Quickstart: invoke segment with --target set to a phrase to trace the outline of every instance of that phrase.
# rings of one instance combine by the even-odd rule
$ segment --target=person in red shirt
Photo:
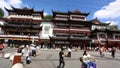
[[[102,46],[100,49],[99,47],[100,56],[103,57],[104,57],[104,48]]]
[[[0,44],[0,51],[2,51],[4,47],[2,46],[4,45]]]

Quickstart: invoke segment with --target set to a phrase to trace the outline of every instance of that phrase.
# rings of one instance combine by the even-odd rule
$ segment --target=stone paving
[[[24,66],[26,67],[24,68],[57,68],[57,67],[59,63],[58,58],[60,57],[58,56],[59,50],[53,51],[55,50],[51,51],[53,50],[49,50],[47,51],[41,51],[39,55],[36,57],[32,58],[32,63]],[[111,57],[111,53],[107,52],[106,51],[105,56],[106,57],[102,58],[99,56],[99,52],[88,52],[97,59],[96,65],[97,63],[97,68],[115,68],[113,67],[118,68],[119,68],[120,64],[120,56],[119,51],[116,55],[116,59],[114,59]],[[72,52],[72,57],[70,58],[66,57],[65,60],[65,65],[66,63],[65,68],[80,68],[81,62],[79,61],[79,57],[82,56],[83,52],[84,51],[78,51],[76,52]]]
[[[40,51],[39,55],[35,57],[31,57],[32,63],[28,64],[25,63],[25,58],[22,59],[22,60],[24,63],[24,68],[57,68],[57,67],[59,63],[59,57],[58,55],[60,50],[54,50],[40,49]],[[114,60],[111,56],[111,53],[110,52],[106,52],[105,55],[105,57],[101,58],[99,54],[99,52],[97,52],[89,51],[89,53],[97,59],[96,65],[97,63],[97,68],[120,68],[120,51],[117,51],[116,56],[116,57]],[[83,52],[84,51],[78,50],[80,51],[74,51],[73,49],[72,53],[72,57],[71,58],[65,57],[65,68],[82,68],[80,67],[81,63],[79,60],[79,57],[82,56]],[[0,58],[0,68],[11,68],[12,62],[8,59],[6,59]],[[13,52],[16,50],[11,50],[11,52]],[[67,51],[64,52],[67,53]]]
[[[4,59],[3,57],[3,53],[1,51],[0,53],[0,68],[11,68],[12,66],[12,62],[8,59]],[[3,49],[4,53],[13,53],[17,51],[16,48],[7,48]]]

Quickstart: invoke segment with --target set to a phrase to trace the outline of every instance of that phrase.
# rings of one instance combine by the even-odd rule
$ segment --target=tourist
[[[4,47],[1,43],[0,45],[0,49],[1,53]]]
[[[26,64],[30,64],[31,62],[30,56],[31,54],[31,50],[30,46],[27,46],[27,49],[25,57],[26,55]]]
[[[30,56],[26,56],[26,64],[30,64],[31,62]]]
[[[103,57],[105,56],[104,51],[105,51],[103,47],[101,47],[100,49],[99,47],[100,56]]]
[[[114,47],[112,47],[111,51],[111,55],[114,59],[115,57],[116,48]]]
[[[32,53],[32,57],[33,55],[35,58],[36,54],[36,47],[35,46],[31,46]]]
[[[87,54],[89,53],[85,50],[83,54],[83,60],[84,64],[86,64],[88,68],[96,68],[96,63],[95,65],[96,59],[89,54]]]
[[[22,48],[20,46],[17,50],[17,53],[21,53],[22,52]]]
[[[65,55],[63,51],[65,49],[61,48],[61,51],[59,53],[59,68],[64,68],[65,64],[65,63],[64,59]],[[62,63],[62,67],[61,65]]]
[[[22,57],[24,55],[25,51],[25,47],[23,47],[21,54],[22,52]]]
[[[69,57],[70,59],[71,55],[71,50],[68,46],[68,52],[67,57]]]

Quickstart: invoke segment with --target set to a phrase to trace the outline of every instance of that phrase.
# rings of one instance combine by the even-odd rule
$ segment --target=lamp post
[[[108,50],[108,38],[106,38],[106,50]]]

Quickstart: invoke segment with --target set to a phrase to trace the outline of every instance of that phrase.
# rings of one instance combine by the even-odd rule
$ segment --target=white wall
[[[0,21],[0,25],[4,25],[4,22],[2,21]]]
[[[106,26],[104,26],[92,25],[92,28],[90,29],[95,30],[96,28],[99,29],[106,29]]]
[[[49,36],[53,36],[53,24],[50,22],[42,22],[40,26],[42,26],[42,31],[40,33],[40,39],[49,39]]]
[[[4,32],[1,28],[0,26],[0,34],[3,34]],[[2,21],[0,21],[0,25],[4,25],[4,22]]]

